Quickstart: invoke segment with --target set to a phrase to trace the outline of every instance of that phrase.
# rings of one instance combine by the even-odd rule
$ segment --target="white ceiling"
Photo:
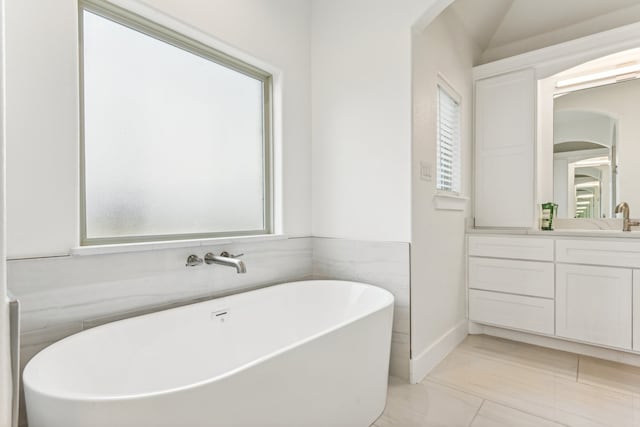
[[[485,62],[562,42],[579,37],[639,21],[640,17],[640,0],[456,0],[450,7],[465,27],[467,33],[475,39],[483,53],[481,62]]]

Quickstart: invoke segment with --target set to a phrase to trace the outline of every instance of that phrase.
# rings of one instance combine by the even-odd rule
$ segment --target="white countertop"
[[[585,237],[610,238],[640,238],[640,230],[635,230],[628,232],[624,232],[620,230],[582,229],[559,229],[551,231],[546,230],[526,229],[508,229],[486,228],[475,228],[466,230],[468,234],[519,235],[546,236]]]
[[[622,218],[590,219],[556,218],[554,221],[555,230],[525,229],[489,228],[471,228],[467,229],[467,234],[486,234],[509,235],[525,235],[544,236],[587,237],[610,238],[640,238],[640,227],[632,227],[632,231],[628,232],[622,232],[623,222]]]

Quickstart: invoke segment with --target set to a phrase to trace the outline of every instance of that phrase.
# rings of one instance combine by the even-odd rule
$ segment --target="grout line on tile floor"
[[[567,427],[571,427],[569,425],[557,420],[543,416],[539,414],[525,410],[521,408],[517,408],[513,407],[508,404],[492,400],[493,399],[485,399],[485,403],[487,401],[508,408],[540,419]],[[577,415],[581,417],[583,416]]]
[[[610,394],[614,394],[621,395],[629,397],[639,397],[640,395],[632,391],[614,387],[607,386],[605,385],[588,382],[579,382],[580,385],[584,387],[588,387],[596,389]]]
[[[457,391],[483,399],[481,406],[482,407],[486,401],[488,401],[498,405],[536,417],[540,418],[553,423],[568,427],[568,425],[558,420],[541,416],[540,414],[528,411],[522,408],[513,407],[505,401],[490,399],[476,392],[473,392],[458,386],[436,379],[429,377],[426,378],[430,381]],[[572,411],[563,411],[569,414],[583,417],[583,415],[571,412]],[[590,385],[599,389],[601,387]]]
[[[579,382],[580,363],[580,356],[578,356],[577,359],[576,379],[576,382]]]
[[[436,378],[428,377],[427,376],[427,380],[450,389],[470,395],[485,400],[485,396],[482,395],[476,392],[470,391],[458,386]]]
[[[476,411],[474,415],[469,424],[469,427],[473,426],[474,422],[483,406],[486,401],[486,399],[483,399],[480,405]]]

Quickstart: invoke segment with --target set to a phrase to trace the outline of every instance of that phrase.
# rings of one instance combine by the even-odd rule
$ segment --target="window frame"
[[[110,244],[121,244],[230,237],[265,235],[274,234],[274,194],[273,99],[273,75],[268,72],[224,52],[121,7],[103,0],[78,0],[79,90],[79,127],[80,151],[79,155],[80,177],[80,246],[90,246]],[[83,14],[84,10],[143,34],[263,82],[263,139],[262,143],[263,155],[263,228],[258,230],[224,231],[181,234],[169,234],[139,235],[112,237],[87,237],[85,133],[84,76],[84,67]]]
[[[436,88],[436,191],[439,195],[460,197],[463,193],[462,182],[462,98],[459,94],[448,82],[441,74],[438,74]],[[440,90],[447,95],[456,103],[458,108],[457,115],[457,138],[455,150],[456,157],[453,163],[452,180],[457,180],[457,188],[452,188],[451,190],[439,188],[440,166],[440,152],[441,148],[440,139]]]

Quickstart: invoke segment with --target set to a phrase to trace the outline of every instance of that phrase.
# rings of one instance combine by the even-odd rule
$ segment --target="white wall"
[[[602,113],[608,115],[617,120],[616,135],[617,141],[618,177],[617,202],[625,201],[629,203],[632,217],[637,218],[640,213],[640,122],[638,116],[637,100],[640,99],[640,79],[626,82],[579,91],[555,99],[556,111],[571,110],[583,110]]]
[[[12,420],[12,392],[10,348],[8,303],[6,281],[5,240],[6,232],[5,219],[5,160],[4,113],[5,109],[4,94],[4,81],[3,77],[5,72],[4,49],[3,45],[5,24],[4,19],[4,1],[0,0],[0,126],[0,427],[9,427]]]
[[[312,2],[312,198],[312,231],[314,236],[393,241],[410,241],[411,237],[411,147],[411,27],[436,0],[318,0]]]
[[[8,249],[10,258],[68,254],[70,248],[78,245],[78,93],[77,0],[31,0],[7,0],[7,147]],[[283,99],[282,155],[283,159],[283,232],[295,236],[309,235],[311,230],[310,215],[311,198],[310,155],[310,2],[297,0],[236,0],[232,2],[221,0],[192,0],[186,3],[169,0],[146,0],[147,4],[225,43],[282,71]],[[133,0],[120,0],[119,3],[134,4]]]
[[[472,72],[473,61],[480,51],[470,37],[460,30],[460,24],[456,16],[447,10],[421,33],[413,38],[413,116],[412,205],[411,301],[412,359],[428,358],[426,351],[449,332],[463,324],[466,317],[465,294],[465,219],[469,214],[469,203],[464,211],[435,210],[433,201],[436,191],[435,169],[437,151],[436,128],[438,73],[461,95],[461,131],[462,195],[471,196],[472,134],[473,95]],[[428,181],[420,178],[420,162],[426,162],[432,165],[432,179]]]
[[[77,244],[78,222],[77,180],[78,172],[77,32],[76,28],[77,2],[70,0],[53,2],[42,0],[30,1],[6,0],[6,66],[7,206],[7,240],[9,255],[41,255],[66,253],[70,247]]]

